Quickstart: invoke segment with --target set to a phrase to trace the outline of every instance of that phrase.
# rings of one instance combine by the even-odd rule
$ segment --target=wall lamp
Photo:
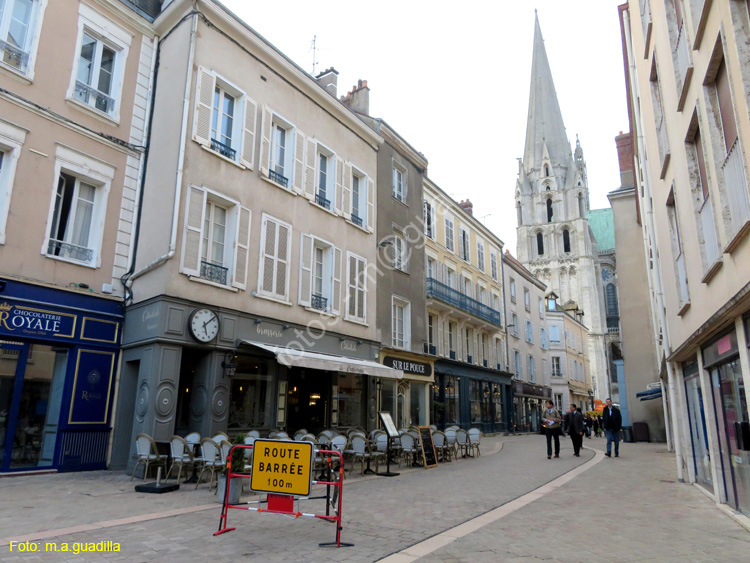
[[[232,378],[236,373],[237,367],[234,361],[234,356],[233,352],[227,352],[221,364],[223,371],[223,377]]]
[[[339,337],[339,342],[343,342],[347,339],[344,337]]]
[[[287,324],[283,324],[285,325],[282,325],[282,330],[287,330],[291,328],[291,325]]]
[[[260,319],[256,319],[258,318],[254,319],[254,322],[257,326],[257,324],[261,324],[263,321]]]

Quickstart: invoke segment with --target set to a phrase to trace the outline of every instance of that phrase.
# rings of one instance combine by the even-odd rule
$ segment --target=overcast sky
[[[316,73],[333,66],[339,73],[339,95],[345,94],[360,79],[366,79],[370,88],[370,114],[384,119],[429,160],[428,176],[456,200],[468,198],[474,203],[474,212],[516,255],[516,228],[514,190],[525,138],[534,25],[534,8],[538,15],[568,136],[573,146],[578,133],[588,169],[591,208],[610,207],[605,194],[619,187],[619,173],[614,137],[628,127],[625,100],[623,61],[617,7],[625,0],[467,0],[458,4],[418,0],[386,0],[344,3],[325,0],[281,0],[274,2],[222,0],[230,9],[307,72],[313,74],[312,37],[317,36]]]

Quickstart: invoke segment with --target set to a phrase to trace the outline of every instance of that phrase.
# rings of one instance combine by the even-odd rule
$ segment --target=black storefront
[[[437,360],[435,364],[435,381],[433,385],[433,397],[431,407],[431,419],[440,430],[452,425],[457,425],[465,429],[476,427],[481,429],[486,434],[506,432],[511,428],[511,411],[512,407],[511,374],[451,360]]]

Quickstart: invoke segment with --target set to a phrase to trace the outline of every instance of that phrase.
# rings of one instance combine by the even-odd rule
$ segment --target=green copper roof
[[[611,208],[599,209],[589,210],[587,214],[589,225],[596,239],[599,252],[615,250],[615,237],[613,221],[613,214]]]

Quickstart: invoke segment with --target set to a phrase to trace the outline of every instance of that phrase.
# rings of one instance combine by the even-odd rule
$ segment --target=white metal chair
[[[323,449],[327,449],[330,444],[331,440],[331,436],[324,431],[317,436],[317,442],[321,447]]]
[[[379,468],[378,459],[383,456],[374,455],[370,452],[366,438],[357,433],[352,436],[351,441],[351,448],[353,460],[352,461],[352,466],[350,470],[350,476],[354,466],[358,458],[360,460],[361,468],[361,474],[364,474],[365,461],[369,459],[374,459],[376,463],[376,472]]]
[[[218,444],[220,444],[222,440],[229,440],[229,436],[225,433],[223,432],[219,432],[212,436],[212,440]]]
[[[200,444],[201,437],[199,433],[197,432],[192,432],[188,434],[185,437],[186,442],[191,445]]]
[[[173,435],[170,441],[171,463],[165,479],[168,479],[171,474],[174,467],[178,466],[177,484],[179,484],[181,473],[183,467],[192,465],[194,463],[193,450],[192,445],[188,443],[185,439],[177,435]]]
[[[150,465],[162,466],[166,467],[168,455],[159,454],[155,440],[147,434],[141,433],[136,436],[136,449],[138,458],[131,477],[131,481],[133,480],[138,464],[145,463],[144,476],[143,478],[145,482],[148,471]]]
[[[401,457],[399,463],[399,467],[401,464],[401,460],[408,464],[409,460],[411,460],[412,465],[416,459],[417,450],[414,436],[411,433],[405,432],[400,435],[401,447]]]
[[[464,458],[468,456],[472,456],[472,448],[470,439],[467,430],[459,429],[456,433],[456,443],[458,447],[459,451]]]
[[[457,448],[456,439],[456,429],[453,427],[449,427],[444,431],[446,438],[447,442],[452,451],[452,457],[456,457],[458,452]]]
[[[244,449],[244,471],[249,473],[252,467],[252,458],[254,449],[246,448],[248,449]],[[246,436],[243,441],[245,445],[254,445],[256,438],[255,436]]]
[[[478,428],[470,428],[468,432],[469,437],[472,449],[476,451],[477,456],[481,456],[480,450],[481,430]]]
[[[306,429],[302,428],[295,432],[293,436],[294,441],[301,441],[303,436],[304,436],[309,433]]]
[[[257,439],[260,438],[260,432],[257,430],[251,430],[246,433],[246,435],[249,437],[253,437]]]
[[[448,443],[445,433],[439,431],[435,431],[432,436],[434,444],[441,461],[451,461],[451,454],[453,449]]]
[[[210,438],[203,438],[201,441],[201,448],[203,463],[196,485],[196,490],[200,484],[203,473],[207,470],[210,470],[209,491],[212,489],[216,470],[222,468],[225,463],[221,456],[221,451],[219,445]]]

